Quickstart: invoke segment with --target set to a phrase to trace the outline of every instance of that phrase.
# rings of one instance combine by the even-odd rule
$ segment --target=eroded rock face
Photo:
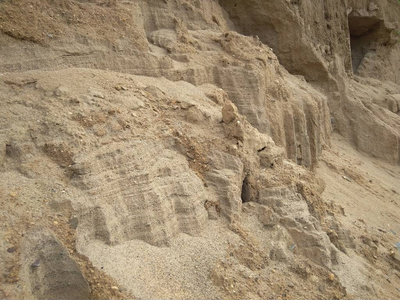
[[[8,54],[0,57],[0,102],[5,105],[0,110],[0,169],[1,179],[0,198],[6,225],[0,223],[0,235],[8,238],[0,248],[15,252],[0,251],[0,261],[12,266],[19,255],[17,227],[22,232],[36,222],[46,227],[50,215],[69,222],[77,240],[77,250],[102,266],[102,254],[115,253],[119,267],[107,256],[108,270],[128,287],[142,285],[141,295],[149,299],[169,291],[172,298],[196,299],[216,289],[198,291],[212,285],[209,272],[220,259],[220,266],[212,275],[229,299],[266,299],[279,284],[268,282],[273,269],[267,266],[277,261],[287,274],[315,277],[320,274],[333,285],[329,294],[324,283],[318,286],[318,298],[339,298],[345,295],[342,286],[329,273],[335,268],[343,271],[336,246],[342,251],[357,248],[353,239],[335,223],[328,235],[322,229],[324,211],[297,190],[296,183],[313,184],[309,171],[316,167],[323,148],[329,147],[331,130],[337,130],[361,150],[394,163],[400,162],[400,87],[395,84],[364,78],[370,76],[398,81],[398,48],[393,37],[397,7],[390,11],[387,1],[312,1],[254,0],[98,1],[46,0],[27,5],[17,1],[0,1],[0,52]],[[54,232],[45,229],[28,232],[21,251],[22,276],[29,287],[27,293],[39,298],[68,298],[69,288],[74,287],[74,299],[88,299],[90,290],[78,267]],[[158,260],[166,268],[157,278],[165,290],[158,290],[158,281],[147,287],[145,279],[131,275],[137,265],[145,267],[148,253],[155,254],[152,264],[159,268]],[[203,257],[208,261],[195,276],[193,256],[200,261]],[[40,195],[35,198],[19,196],[34,190]],[[166,246],[176,255],[162,257]],[[145,249],[140,256],[131,257],[127,254]],[[153,280],[154,271],[147,268],[147,279]],[[199,279],[205,284],[190,289]],[[7,282],[16,293],[20,292],[12,282]],[[36,180],[43,185],[43,191],[36,188]],[[21,185],[27,177],[33,185]],[[186,274],[191,274],[191,284],[187,285]],[[313,193],[322,193],[320,185]],[[300,266],[305,260],[310,268]],[[180,295],[183,285],[187,291]]]
[[[82,206],[79,217],[80,221],[78,229],[81,242],[89,241],[95,239],[111,245],[117,244],[134,239],[142,240],[153,245],[164,246],[180,232],[195,235],[201,232],[207,217],[204,205],[207,198],[202,181],[190,170],[186,160],[182,155],[171,149],[166,148],[160,141],[142,140],[116,144],[100,149],[92,154],[78,158],[74,170],[74,178],[75,184],[83,189],[87,196],[83,199],[78,199]]]
[[[242,188],[242,184],[244,177],[244,167],[242,161],[238,158],[226,153],[223,153],[215,150],[209,157],[211,170],[205,174],[205,178],[208,185],[216,196],[216,200],[218,201],[221,215],[231,220],[238,220],[241,212],[242,202],[241,196]]]
[[[297,191],[295,186],[290,186],[286,187],[278,187],[260,190],[259,203],[271,208],[281,217],[280,222],[287,230],[301,253],[310,259],[321,265],[332,268],[332,264],[336,262],[336,255],[337,249],[332,245],[330,240],[326,233],[322,231],[318,221],[315,217],[310,214],[308,206],[302,197]],[[273,214],[267,213],[260,221],[265,223],[265,217]],[[271,221],[266,222],[269,224],[274,224],[270,216]]]
[[[291,1],[277,0],[265,2],[256,0],[250,1],[226,1],[222,0],[221,5],[226,10],[238,31],[246,35],[258,36],[262,42],[270,46],[281,62],[291,73],[304,75],[309,81],[316,81],[327,80],[330,71],[329,61],[334,53],[338,54],[345,59],[346,68],[350,70],[350,50],[348,42],[348,33],[345,29],[347,24],[346,15],[346,7],[340,2],[314,1]]]
[[[28,22],[26,8],[5,3],[3,9],[21,20],[19,24],[5,18],[1,37],[3,50],[10,54],[0,65],[7,71],[36,69],[40,67],[55,68],[70,66],[85,66],[151,76],[162,76],[175,81],[183,80],[199,85],[212,83],[224,89],[243,115],[260,131],[271,135],[276,143],[286,149],[286,156],[308,167],[312,167],[318,158],[321,147],[329,142],[330,122],[332,118],[333,127],[364,151],[385,159],[398,162],[398,149],[392,142],[399,139],[398,135],[390,140],[391,146],[383,145],[379,152],[363,146],[363,132],[354,123],[361,122],[368,110],[363,104],[353,100],[346,90],[352,68],[357,74],[398,82],[398,75],[397,18],[400,8],[387,1],[376,3],[368,1],[333,2],[321,1],[235,1],[208,1],[123,2],[123,4],[103,2],[84,3],[79,5],[92,5],[94,9],[85,10],[85,17],[93,28],[99,14],[108,15],[103,34],[93,31],[71,35],[69,30],[64,28],[66,15],[59,20],[47,19],[40,23],[43,28],[32,28],[27,32],[23,30],[23,22]],[[325,95],[316,92],[306,83],[287,76],[280,63],[293,74],[302,75]],[[391,134],[389,129],[379,124],[385,121],[376,116],[369,115],[370,123],[383,128],[381,132]],[[26,43],[16,48],[11,37],[43,43],[47,46]],[[124,23],[118,27],[114,15],[120,15]],[[71,3],[69,9],[76,12],[79,8],[77,3]],[[49,33],[43,37],[43,32],[68,32],[68,34],[57,34]],[[72,16],[68,21],[72,24],[79,21]],[[110,23],[119,34],[111,34]],[[55,10],[47,1],[45,6],[51,11]],[[234,31],[254,37],[246,38]]]
[[[45,38],[50,47],[42,48],[37,45],[23,45],[29,54],[30,64],[21,64],[21,53],[8,57],[6,61],[0,63],[8,71],[35,69],[42,65],[43,56],[47,57],[46,67],[51,68],[54,61],[62,61],[58,66],[87,66],[149,76],[163,76],[174,81],[184,80],[198,86],[211,83],[224,89],[233,103],[237,106],[239,113],[245,116],[251,124],[261,132],[269,134],[279,146],[285,147],[288,157],[307,167],[312,167],[316,162],[322,145],[329,143],[330,121],[327,99],[304,82],[288,75],[280,65],[275,55],[262,39],[245,37],[230,30],[235,29],[225,11],[226,7],[215,2],[216,1],[178,1],[154,2],[142,1],[120,5],[98,6],[91,12],[87,11],[86,17],[91,21],[99,13],[118,13],[128,7],[133,14],[125,20],[130,24],[120,29],[124,37],[110,35],[107,29],[101,37],[93,31],[82,40],[77,34],[73,39],[67,35],[61,35],[54,44],[52,39]],[[8,37],[2,35],[4,49],[11,52],[12,42]],[[131,43],[125,38],[133,34],[137,36],[136,43]],[[303,51],[290,51],[290,53],[303,53]],[[70,9],[77,9],[74,3]],[[318,73],[316,68],[310,74]],[[56,26],[62,26],[62,22]],[[13,28],[17,31],[21,28]]]
[[[398,29],[399,27],[399,20],[400,6],[387,0],[381,1],[355,1],[351,0],[348,4],[349,31],[350,31],[353,66],[354,72],[364,77],[372,77],[381,80],[387,80],[399,84],[400,80],[398,75],[400,56],[400,49],[398,45],[400,38]]]
[[[399,57],[398,36],[395,29],[399,27],[398,18],[400,6],[391,4],[387,1],[382,1],[377,4],[370,1],[351,1],[347,4],[340,2],[314,1],[255,1],[219,1],[230,16],[236,30],[244,34],[256,36],[263,42],[271,47],[281,63],[293,74],[301,74],[310,82],[319,87],[327,97],[334,128],[349,139],[361,150],[392,162],[399,162],[398,151],[400,136],[391,129],[397,123],[380,117],[378,111],[366,102],[356,101],[362,94],[356,95],[348,91],[347,86],[349,81],[348,74],[355,73],[367,77],[371,77],[398,82],[398,67]],[[374,140],[382,135],[390,136],[379,145],[371,145],[367,139]],[[310,165],[307,161],[315,155],[300,157],[299,163]],[[368,138],[360,126],[355,124],[365,124],[361,127],[368,126]],[[286,147],[290,157],[294,158],[293,149]],[[303,142],[301,147],[307,149],[307,142]],[[280,140],[272,133],[276,141]],[[298,135],[296,140],[302,140]],[[278,12],[274,7],[279,7]],[[364,123],[368,118],[368,124]]]

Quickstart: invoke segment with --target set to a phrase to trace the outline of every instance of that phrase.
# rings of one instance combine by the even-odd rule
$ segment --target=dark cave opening
[[[382,20],[374,16],[361,16],[349,15],[348,21],[350,36],[351,55],[352,61],[353,72],[357,73],[358,69],[362,62],[366,54],[371,51],[375,51],[376,43],[380,35],[381,29],[384,25]]]
[[[242,203],[249,202],[251,201],[251,186],[248,179],[248,176],[246,176],[243,181],[242,185],[242,189],[241,194]]]

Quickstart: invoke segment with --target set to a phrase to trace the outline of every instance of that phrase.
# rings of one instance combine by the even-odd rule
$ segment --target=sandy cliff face
[[[398,252],[391,253],[400,227],[397,217],[400,144],[399,30],[400,6],[396,1],[224,1],[205,0],[99,1],[5,1],[0,1],[0,177],[0,263],[7,267],[1,273],[0,295],[5,298],[69,298],[71,288],[75,291],[74,298],[203,299],[330,299],[379,297],[396,298],[399,280]],[[370,156],[356,156],[344,140]],[[365,212],[377,203],[381,205],[374,216]],[[381,222],[364,222],[379,215]]]
[[[381,1],[376,3],[365,1],[350,1],[348,10],[349,18],[349,26],[351,37],[353,67],[354,71],[364,77],[371,77],[382,80],[382,79],[392,81],[398,84],[399,82],[398,72],[399,68],[399,55],[400,49],[398,44],[400,36],[398,30],[399,17],[398,19],[399,8],[398,5],[393,5],[395,1]]]
[[[139,1],[134,3],[126,2],[116,7],[102,7],[92,10],[71,1],[70,6],[77,11],[75,22],[83,27],[98,26],[102,24],[95,21],[96,17],[106,14],[104,29],[84,35],[77,33],[63,34],[58,38],[43,36],[42,31],[56,30],[50,26],[63,27],[56,22],[56,18],[63,18],[63,12],[53,7],[51,13],[56,17],[49,17],[49,23],[37,28],[34,33],[25,33],[23,24],[18,24],[7,31],[19,31],[13,35],[26,34],[26,39],[38,39],[49,46],[45,48],[34,44],[23,47],[29,56],[30,63],[25,62],[20,53],[14,57],[7,57],[3,64],[5,70],[23,70],[46,67],[51,69],[69,66],[89,66],[143,75],[162,76],[174,81],[184,80],[196,85],[213,84],[222,88],[227,92],[230,99],[238,106],[239,112],[248,118],[249,122],[261,132],[270,134],[279,145],[284,146],[289,157],[307,166],[311,166],[319,155],[322,144],[326,143],[330,129],[329,113],[326,98],[289,74],[280,66],[274,53],[257,38],[245,37],[229,31],[229,20],[221,7],[212,1],[198,3],[158,2]],[[4,52],[14,53],[12,44],[8,47],[8,37],[4,36]],[[26,9],[21,5],[20,10],[14,12],[24,19]],[[114,27],[112,32],[110,26],[117,18],[122,24]],[[62,32],[71,30],[66,25]],[[113,20],[107,20],[115,13]],[[125,15],[131,13],[130,19]],[[308,88],[308,92],[301,91]]]
[[[395,3],[384,1],[378,4],[368,1],[355,1],[348,3],[341,1],[332,2],[324,1],[285,1],[270,1],[266,4],[261,1],[221,1],[221,5],[225,8],[238,31],[247,35],[256,35],[265,43],[272,47],[281,64],[292,73],[304,76],[308,82],[322,90],[327,97],[334,127],[355,144],[360,150],[393,162],[399,162],[399,137],[397,123],[391,114],[387,117],[378,116],[377,109],[372,103],[387,102],[398,90],[386,90],[378,101],[374,95],[369,100],[360,102],[361,95],[354,95],[352,74],[377,78],[397,83],[399,66],[398,22],[399,8]],[[370,137],[387,136],[379,145],[367,141],[366,134]],[[390,103],[384,107],[389,108]],[[369,88],[367,83],[365,89]]]

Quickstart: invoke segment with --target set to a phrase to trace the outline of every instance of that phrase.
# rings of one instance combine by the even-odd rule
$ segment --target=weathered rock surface
[[[247,35],[257,36],[260,40],[271,47],[281,63],[293,74],[301,74],[315,86],[320,86],[327,97],[334,129],[338,130],[361,150],[389,161],[399,163],[399,132],[391,129],[394,123],[376,115],[376,110],[366,103],[374,102],[374,99],[361,103],[357,100],[361,95],[355,95],[348,90],[348,74],[353,73],[386,80],[398,83],[398,76],[400,48],[398,42],[398,18],[400,7],[389,3],[389,1],[382,1],[376,4],[370,1],[350,1],[347,6],[341,2],[313,1],[288,1],[278,0],[266,2],[250,1],[219,1],[233,21],[236,30]],[[374,140],[383,135],[390,137],[380,143],[372,145],[366,140]],[[365,134],[365,118],[370,125],[368,138]],[[306,155],[302,159],[308,166]],[[281,7],[278,11],[274,7]],[[291,123],[290,119],[284,123]]]
[[[241,212],[242,198],[241,199],[242,188],[242,184],[244,177],[244,167],[242,161],[236,157],[229,154],[215,151],[209,156],[210,164],[210,170],[205,175],[205,177],[207,184],[213,191],[216,196],[216,201],[218,201],[221,214],[231,220],[238,220]]]
[[[53,233],[44,228],[39,227],[30,231],[24,239],[21,250],[21,275],[27,281],[28,293],[32,294],[36,299],[88,299],[90,294],[90,288],[78,265],[70,256],[68,251],[55,236]]]
[[[398,38],[400,7],[396,0],[372,1],[195,0],[135,1],[104,0],[76,1],[72,0],[20,1],[0,0],[0,54],[0,91],[0,261],[5,267],[0,273],[0,298],[92,298],[255,299],[279,298],[318,299],[365,298],[396,298],[398,263],[387,253],[394,238],[382,224],[396,224],[396,218],[387,211],[396,211],[398,170],[387,165],[380,175],[388,180],[392,187],[363,178],[370,171],[355,173],[354,166],[368,165],[370,157],[357,163],[340,155],[323,164],[335,171],[329,182],[342,184],[328,189],[331,194],[342,192],[344,199],[357,199],[361,192],[382,193],[387,215],[380,213],[373,228],[367,227],[361,217],[347,219],[343,208],[321,196],[325,186],[313,173],[319,166],[323,150],[330,151],[332,130],[338,132],[359,150],[394,164],[400,164],[400,95]],[[381,275],[390,273],[392,284]]]
[[[74,171],[74,183],[85,191],[84,207],[78,217],[81,221],[78,228],[80,239],[91,240],[96,239],[112,245],[135,239],[142,240],[151,244],[160,246],[165,245],[180,232],[195,235],[200,233],[207,217],[203,204],[206,200],[206,194],[202,182],[189,167],[185,158],[177,152],[164,147],[160,141],[141,140],[124,143],[117,143],[103,147],[88,156],[78,157],[72,167]]]
[[[278,187],[267,189],[261,189],[259,202],[264,205],[271,207],[281,218],[280,222],[287,229],[295,244],[304,255],[317,263],[330,268],[336,259],[336,249],[331,243],[326,233],[321,230],[318,220],[310,213],[308,206],[300,194],[296,192],[296,187],[292,186],[286,187]]]
[[[399,27],[399,19],[400,7],[388,0],[382,1],[355,1],[351,0],[348,4],[348,15],[353,64],[354,72],[364,77],[372,77],[381,80],[387,80],[400,84],[400,79],[398,73],[400,66],[400,50],[399,43],[400,37],[398,29]]]
[[[48,68],[71,66],[89,66],[101,69],[108,69],[140,75],[163,76],[172,80],[184,80],[197,85],[212,83],[224,89],[243,115],[260,131],[271,135],[277,144],[284,147],[289,157],[309,167],[315,163],[323,144],[328,143],[330,130],[329,111],[326,98],[301,81],[290,76],[280,66],[274,53],[257,39],[244,37],[234,32],[226,32],[229,23],[223,9],[213,1],[209,1],[193,4],[183,1],[181,5],[172,1],[158,4],[139,1],[138,4],[126,3],[120,7],[97,7],[93,13],[86,12],[91,19],[100,13],[118,12],[125,7],[139,14],[136,20],[129,17],[131,25],[122,29],[137,36],[136,44],[129,44],[127,37],[117,38],[107,33],[98,39],[97,33],[88,34],[86,43],[74,43],[80,47],[71,51],[71,40],[67,35],[62,35],[55,46],[51,40],[44,39],[51,47],[41,49],[39,54],[36,44],[23,44],[29,54],[30,64],[21,64],[21,54],[15,53],[16,59],[10,57],[2,64],[7,71],[36,69],[39,64],[43,69],[43,60],[36,55],[47,55],[49,63]],[[11,51],[9,37],[2,35],[4,51]],[[150,51],[144,51],[143,44],[146,37],[151,41]],[[174,11],[180,11],[180,16],[176,17]],[[52,65],[51,61],[62,61]],[[20,35],[27,34],[21,30]],[[121,46],[111,46],[116,43]],[[140,56],[140,62],[135,58]]]

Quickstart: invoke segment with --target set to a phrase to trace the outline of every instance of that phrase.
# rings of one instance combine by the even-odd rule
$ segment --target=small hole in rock
[[[241,196],[242,202],[243,203],[252,201],[251,200],[251,187],[249,182],[248,181],[248,176],[246,176],[243,181],[242,188]]]

